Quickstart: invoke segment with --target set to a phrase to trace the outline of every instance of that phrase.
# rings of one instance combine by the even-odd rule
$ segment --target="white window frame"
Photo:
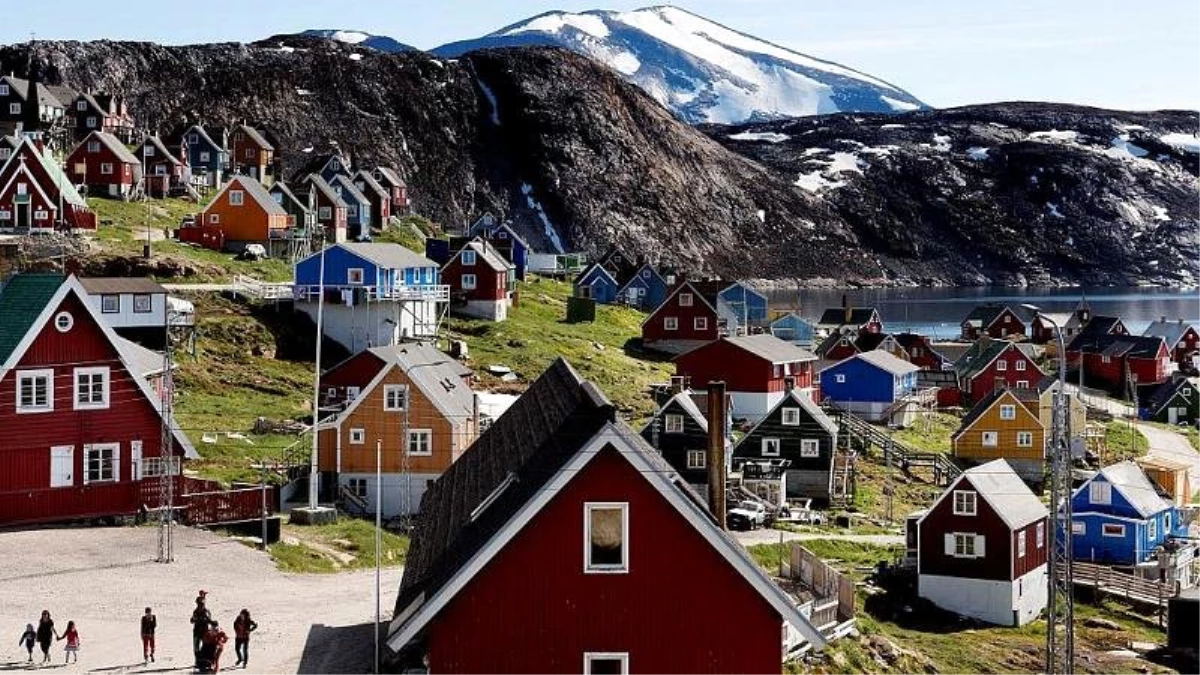
[[[229,190],[228,194],[229,200],[229,204],[232,206],[242,206],[244,203],[244,191],[240,190]]]
[[[22,105],[18,102],[10,103],[10,115],[20,115],[22,111]]]
[[[112,175],[114,172],[114,167],[112,163],[101,163],[100,168],[100,173],[103,175]]]
[[[703,470],[707,468],[706,453],[704,450],[688,450],[686,454],[686,468],[690,470]]]
[[[210,152],[206,151],[201,151],[199,157],[199,162],[204,163],[209,162],[211,157]]]
[[[365,429],[361,428],[351,428],[349,435],[349,443],[353,445],[363,445],[365,442]]]
[[[97,118],[94,116],[88,116],[86,119],[86,124],[87,128],[91,128],[93,129],[97,127]]]
[[[781,413],[781,424],[785,426],[800,426],[800,408],[796,407],[783,407]]]
[[[1016,389],[1029,389],[1029,380],[1018,380],[1016,383]]]
[[[846,382],[846,376],[843,374],[835,374],[835,382],[840,384]]]
[[[54,316],[54,324],[57,331],[61,333],[65,333],[71,330],[74,322],[72,314],[66,311],[62,311]]]
[[[87,152],[90,154],[94,154],[100,152],[101,148],[101,145],[99,141],[89,141],[87,144]]]
[[[1102,537],[1121,538],[1126,537],[1126,531],[1125,524],[1121,523],[1102,523]],[[1114,533],[1110,533],[1111,530]]]
[[[384,397],[383,404],[384,412],[404,411],[408,404],[408,386],[404,384],[385,384],[383,393]],[[394,392],[401,392],[402,398],[402,405],[393,405],[392,396]]]
[[[673,316],[664,317],[663,324],[663,329],[667,331],[674,331],[678,330],[678,318]]]
[[[364,282],[364,268],[348,268],[347,273],[347,283],[351,285],[362,285]]]
[[[679,301],[678,303],[680,307],[688,307],[693,306],[693,294],[689,292],[690,293],[679,293]]]
[[[1026,556],[1027,550],[1027,533],[1024,529],[1017,532],[1017,557],[1022,558]]]
[[[627,574],[629,570],[630,549],[629,524],[629,502],[585,502],[583,511],[584,519],[584,534],[583,538],[584,556],[584,574]],[[621,546],[622,562],[614,565],[608,565],[592,564],[591,559],[591,515],[593,510],[609,510],[620,509],[622,518],[622,539]]]
[[[461,274],[461,285],[464,290],[475,290],[477,287],[477,276],[474,274]]]
[[[1015,371],[1025,371],[1027,362],[1023,359],[1015,361]]]
[[[1016,406],[1013,404],[1002,404],[1000,407],[1000,420],[1015,420],[1016,414]]]
[[[85,100],[82,99],[77,102],[76,107],[77,111],[83,111],[87,110],[87,104]]]
[[[10,92],[9,91],[9,84],[0,82],[0,96],[8,96]]]
[[[766,437],[761,440],[760,448],[762,456],[767,457],[779,457],[780,453],[781,443],[779,438],[771,437]]]
[[[351,493],[361,498],[367,498],[369,489],[369,484],[367,478],[358,477],[354,478],[350,478],[347,480],[346,489]]]
[[[155,156],[155,149],[153,145],[147,144],[142,148],[142,153],[143,157],[151,157]]]
[[[993,448],[998,446],[998,432],[992,431],[984,431],[981,435],[981,445],[984,447],[988,447]]]
[[[700,331],[707,330],[708,322],[708,317],[694,317],[694,330]]]
[[[476,263],[476,252],[472,250],[463,250],[461,257],[461,264],[464,266],[474,266]]]
[[[1104,505],[1110,505],[1112,498],[1112,485],[1106,481],[1093,481],[1089,486],[1089,501],[1091,504]]]
[[[211,213],[209,219],[210,224],[219,224],[220,220],[220,215],[217,213]]]
[[[1033,447],[1033,433],[1030,431],[1018,431],[1016,443],[1018,447]]]
[[[82,367],[74,369],[72,378],[73,386],[73,401],[75,410],[92,410],[109,408],[110,400],[110,367],[104,366],[102,367]],[[81,393],[85,393],[80,384],[80,377],[85,376],[89,378],[88,388],[90,389],[95,386],[89,379],[97,375],[101,376],[100,388],[101,398],[99,402],[90,400],[81,402]]]
[[[1169,510],[1164,513],[1164,520],[1163,529],[1164,535],[1169,535],[1171,531],[1171,515]]]
[[[621,662],[621,675],[627,675],[630,673],[629,666],[629,654],[626,652],[584,652],[584,658],[583,671],[584,675],[592,675],[592,660],[617,660]]]
[[[1157,538],[1157,521],[1152,518],[1147,522],[1147,530],[1148,538],[1152,541]]]
[[[972,490],[955,490],[953,493],[953,514],[964,516],[977,516],[978,493]]]
[[[433,452],[432,445],[432,429],[412,429],[407,431],[405,442],[405,451],[409,456],[418,457],[425,457],[432,456]],[[416,441],[417,449],[414,450],[414,441]],[[423,445],[424,449],[419,448]]]
[[[32,369],[19,371],[16,375],[16,386],[15,401],[17,414],[29,414],[53,412],[54,408],[54,369]],[[35,380],[38,379],[45,379],[46,400],[44,405],[36,405],[36,396],[34,404],[22,405],[21,400],[25,380]]]
[[[996,361],[996,371],[999,372],[1007,371],[1007,362],[1003,360]]]
[[[1072,536],[1078,536],[1086,534],[1086,523],[1082,521],[1072,521]]]
[[[101,296],[101,311],[105,314],[120,312],[120,294],[105,294]],[[110,306],[110,300],[115,300],[115,306]]]
[[[978,547],[976,546],[978,535],[971,533],[952,533],[954,544],[952,556],[958,558],[975,558],[982,557],[978,552]]]
[[[153,296],[150,294],[135,294],[133,297],[133,313],[151,313],[153,309]]]
[[[664,433],[683,433],[685,423],[683,414],[666,414],[664,417]]]
[[[325,220],[331,218],[331,207],[325,206],[320,206],[318,209],[318,219]]]
[[[83,485],[95,483],[115,483],[120,482],[120,443],[97,443],[95,444],[87,444],[83,446]],[[112,450],[110,478],[104,478],[90,479],[90,467],[91,461],[89,455],[94,452],[102,452],[106,450]],[[104,469],[101,465],[101,474]]]
[[[801,443],[800,456],[803,458],[818,458],[820,455],[820,444],[818,439],[801,439]]]
[[[1036,527],[1036,547],[1039,549],[1043,548],[1045,544],[1045,522],[1039,522]]]

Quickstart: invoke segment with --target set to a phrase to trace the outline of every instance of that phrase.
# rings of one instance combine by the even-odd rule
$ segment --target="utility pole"
[[[318,440],[319,436],[318,427],[320,416],[320,385],[321,357],[323,337],[324,272],[325,268],[325,249],[322,249],[319,260],[318,303],[313,390],[312,446],[310,459],[309,490],[309,508],[315,511],[318,507],[318,491],[319,469]]]
[[[375,509],[375,615],[374,638],[374,668],[373,672],[377,675],[380,673],[380,639],[379,632],[381,621],[381,553],[382,545],[381,522],[381,505],[383,496],[381,463],[382,455],[382,441],[377,438],[376,451],[376,478]]]
[[[174,444],[172,412],[173,404],[172,347],[170,327],[170,308],[164,305],[164,336],[163,371],[160,395],[161,435],[160,434],[159,519],[158,548],[156,562],[169,563],[173,562],[173,522],[175,478],[177,463],[173,450]]]

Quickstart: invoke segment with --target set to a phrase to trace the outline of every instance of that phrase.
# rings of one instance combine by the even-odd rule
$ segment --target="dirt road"
[[[1148,456],[1157,457],[1176,462],[1184,463],[1189,466],[1189,478],[1191,483],[1194,487],[1200,479],[1200,456],[1184,435],[1177,432],[1145,424],[1137,424],[1136,427],[1148,441]]]
[[[760,529],[748,531],[737,531],[732,533],[735,538],[745,546],[780,543],[781,537],[783,542],[813,540],[835,540],[857,542],[881,546],[900,545],[905,544],[903,535],[885,534],[845,534],[810,532],[793,532],[771,529]]]
[[[167,565],[153,562],[157,549],[157,529],[151,528],[73,528],[0,533],[0,635],[13,634],[0,642],[0,670],[22,668],[26,657],[15,642],[27,622],[36,622],[42,608],[50,610],[60,633],[68,620],[75,620],[82,639],[78,665],[63,666],[62,641],[53,646],[54,672],[189,672],[192,660],[189,618],[198,590],[207,589],[210,610],[231,637],[222,666],[233,665],[232,622],[240,608],[248,608],[260,627],[251,640],[251,672],[282,673],[311,672],[370,673],[373,641],[371,626],[375,611],[373,570],[326,575],[281,574],[265,554],[230,539],[202,531],[180,528],[176,535],[176,562]],[[158,618],[158,653],[156,662],[143,667],[139,634],[139,618],[145,606],[152,606]],[[382,605],[384,622],[388,621],[402,571],[393,567],[382,572]]]

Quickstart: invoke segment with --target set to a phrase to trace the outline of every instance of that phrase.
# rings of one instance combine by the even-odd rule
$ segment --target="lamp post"
[[[1067,364],[1062,326],[1052,318],[1042,313],[1036,305],[1022,304],[1023,308],[1033,312],[1055,328],[1059,352],[1058,386],[1054,398],[1051,452],[1050,459],[1051,507],[1057,526],[1050,527],[1050,538],[1048,581],[1046,653],[1045,673],[1074,673],[1073,597],[1072,508],[1071,502],[1072,472],[1070,421],[1067,396],[1065,392]],[[1061,641],[1057,632],[1060,625],[1063,630]]]

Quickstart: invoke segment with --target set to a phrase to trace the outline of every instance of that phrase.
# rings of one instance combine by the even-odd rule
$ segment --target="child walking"
[[[19,640],[19,644],[23,646],[27,651],[28,655],[28,662],[32,664],[32,656],[35,643],[37,638],[37,634],[32,624],[29,622]]]
[[[237,656],[237,661],[235,667],[240,665],[244,668],[248,667],[248,661],[250,634],[258,628],[257,623],[252,620],[250,613],[247,609],[242,609],[234,623],[235,641],[235,652]]]
[[[144,615],[141,618],[141,635],[143,650],[144,664],[154,661],[155,651],[155,636],[157,621],[150,607],[146,607]]]
[[[70,663],[74,655],[74,662],[78,663],[78,653],[80,642],[80,637],[75,625],[74,621],[68,621],[67,627],[65,631],[58,639],[65,639],[66,643],[64,651],[65,655],[65,663]]]

